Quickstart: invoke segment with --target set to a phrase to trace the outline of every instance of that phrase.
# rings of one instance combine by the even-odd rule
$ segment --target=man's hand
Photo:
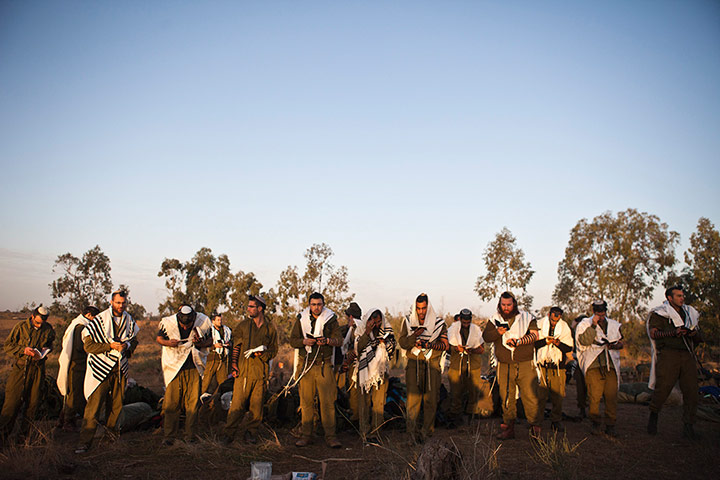
[[[123,351],[125,347],[124,343],[114,341],[114,342],[109,343],[112,350],[117,350],[115,351],[121,352]]]
[[[677,327],[676,330],[675,334],[677,337],[681,337],[686,335],[688,334],[688,330],[685,328],[681,327]]]
[[[355,351],[353,350],[348,350],[347,355],[347,362],[350,363],[351,363],[356,359],[357,355]]]
[[[233,367],[231,372],[231,376],[234,378],[237,378],[239,376],[239,372],[237,368]]]
[[[318,345],[323,346],[328,344],[329,340],[328,338],[324,337],[317,337],[316,340]]]
[[[308,346],[314,346],[317,342],[317,340],[313,338],[307,338],[303,339],[303,345]]]
[[[214,344],[214,348],[222,348],[224,347],[223,343],[219,342]]]
[[[697,329],[693,329],[689,331],[688,336],[693,337],[694,337],[698,334],[698,330]]]
[[[504,335],[508,330],[507,328],[503,327],[496,327],[496,329],[499,335]]]
[[[34,359],[37,355],[36,350],[30,347],[25,347],[23,353],[25,355],[29,356]]]
[[[167,340],[166,341],[166,346],[174,348],[179,346],[180,341],[176,339],[169,339]]]
[[[624,345],[622,340],[618,340],[617,342],[611,343],[608,347],[609,349],[614,350],[619,350],[623,349]]]
[[[511,338],[506,341],[506,345],[507,345],[514,348],[517,347],[517,339]]]

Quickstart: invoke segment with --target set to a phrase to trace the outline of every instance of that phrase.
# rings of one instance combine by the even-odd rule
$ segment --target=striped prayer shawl
[[[223,331],[222,336],[215,326],[212,327],[212,339],[213,345],[220,343],[226,344],[231,342],[232,338],[232,331],[227,325],[222,325],[222,329]],[[225,347],[218,348],[213,348],[215,352],[219,355],[227,355],[229,352],[229,348]]]
[[[119,338],[113,339],[113,321],[112,309],[108,308],[89,321],[82,333],[83,340],[89,335],[95,343],[110,343],[114,341],[127,342],[136,337],[139,327],[128,312],[124,312],[118,328]],[[115,350],[111,350],[100,354],[88,354],[87,361],[87,368],[84,385],[84,393],[87,400],[103,380],[115,369],[119,368],[122,375],[127,377],[129,366],[127,356]]]
[[[362,320],[356,320],[354,345],[358,358],[356,369],[353,375],[353,379],[364,392],[383,383],[385,374],[389,371],[390,363],[390,356],[394,353],[396,346],[396,341],[391,327],[380,310],[374,308],[368,310]],[[362,351],[357,351],[358,339],[365,333],[367,321],[376,310],[382,314],[382,323],[377,336],[370,332],[370,341]],[[379,341],[384,339],[384,344]]]

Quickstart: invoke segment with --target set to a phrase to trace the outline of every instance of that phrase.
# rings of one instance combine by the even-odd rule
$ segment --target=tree
[[[644,319],[647,311],[647,302],[652,298],[653,290],[675,263],[675,247],[678,243],[679,233],[668,230],[667,224],[661,222],[657,216],[631,209],[614,214],[606,212],[590,221],[581,219],[570,232],[570,239],[565,251],[565,256],[558,266],[558,281],[553,294],[553,301],[571,312],[578,313],[587,312],[593,299],[603,299],[607,301],[612,318],[622,321],[634,319]]]
[[[125,284],[120,284],[118,289],[127,292],[127,304],[126,311],[132,316],[135,321],[141,320],[147,317],[147,312],[144,306],[138,303],[132,302],[130,294],[130,287]]]
[[[158,277],[165,277],[165,286],[168,291],[168,295],[165,301],[158,306],[161,314],[174,314],[180,306],[187,303],[199,311],[209,313],[227,305],[228,294],[231,288],[232,276],[228,257],[224,253],[215,258],[210,248],[202,247],[192,259],[184,263],[177,259],[166,259],[162,262]]]
[[[519,289],[523,292],[518,298],[518,304],[529,310],[532,304],[533,297],[528,294],[526,288],[535,272],[531,268],[530,262],[525,262],[525,254],[516,244],[516,239],[508,228],[504,227],[501,231],[497,233],[495,239],[489,243],[483,254],[483,258],[487,272],[484,276],[478,276],[474,289],[483,301],[489,301],[495,298],[504,291],[510,291]]]
[[[334,254],[330,246],[323,244],[314,244],[303,254],[307,262],[304,273],[300,275],[297,266],[289,266],[281,273],[277,286],[277,303],[282,314],[287,318],[292,318],[304,307],[310,294],[316,291],[324,294],[326,306],[336,312],[342,311],[353,299],[355,295],[349,293],[348,278],[348,271],[346,266],[336,267],[330,263],[330,259]]]
[[[52,291],[54,302],[51,308],[55,314],[66,317],[79,314],[87,305],[93,305],[102,310],[109,306],[108,297],[112,290],[111,269],[109,257],[97,245],[86,252],[79,258],[69,253],[58,256],[53,266],[53,274],[58,270],[63,272],[61,276],[49,285]]]
[[[686,303],[693,305],[701,314],[701,325],[704,331],[704,340],[716,343],[720,335],[720,234],[709,219],[703,217],[698,220],[697,231],[690,236],[690,246],[684,254],[684,259],[686,266],[679,275],[673,272],[666,281],[666,287],[679,284],[684,287],[686,298]]]

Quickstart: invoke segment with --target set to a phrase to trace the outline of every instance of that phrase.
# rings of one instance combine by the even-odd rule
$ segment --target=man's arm
[[[492,320],[488,320],[486,324],[485,328],[483,332],[483,341],[492,343],[500,339],[502,335],[498,331],[495,325]]]
[[[595,340],[597,333],[594,327],[590,323],[583,331],[579,333],[577,337],[578,343],[584,346],[588,346],[592,345]]]
[[[402,323],[400,336],[397,341],[404,350],[408,350],[412,349],[415,345],[416,340],[418,335],[410,335],[408,331],[407,324],[404,320]]]
[[[4,351],[9,355],[13,357],[20,357],[23,353],[25,349],[28,345],[21,345],[20,338],[20,323],[12,329],[7,338],[4,345]]]
[[[296,349],[300,349],[304,347],[302,329],[299,315],[292,328],[290,337],[289,342],[292,347]]]

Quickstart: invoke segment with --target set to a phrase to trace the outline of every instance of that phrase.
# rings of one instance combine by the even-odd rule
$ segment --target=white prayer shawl
[[[84,384],[84,395],[87,400],[98,386],[114,369],[119,368],[122,375],[126,377],[129,366],[127,356],[115,350],[111,350],[100,354],[88,354],[87,361],[87,367]],[[115,341],[113,335],[113,318],[112,309],[108,308],[89,321],[82,333],[82,340],[89,336],[97,343],[111,343]],[[124,312],[120,320],[119,335],[118,341],[122,343],[128,342],[135,338],[139,331],[139,327],[128,312]]]
[[[514,352],[515,348],[505,343],[510,339],[514,339],[518,340],[528,333],[528,329],[533,317],[529,312],[521,312],[515,316],[513,324],[510,327],[502,336],[502,345],[506,348],[511,351],[511,358],[514,358]],[[510,323],[504,319],[500,313],[496,312],[490,319],[496,326],[499,323]]]
[[[428,299],[425,319],[423,324],[421,325],[417,316],[416,305],[417,304],[413,303],[411,314],[406,317],[406,328],[409,335],[416,329],[422,325],[426,329],[416,338],[419,340],[425,340],[428,342],[434,342],[440,335],[445,324],[444,320],[436,315],[431,304]],[[429,361],[434,351],[430,348],[422,349],[418,347],[413,347],[410,352],[417,357],[423,356]],[[447,352],[442,352],[440,360],[441,374],[445,369],[445,363]]]
[[[351,327],[349,326],[345,336],[341,347],[341,351],[344,357],[350,349],[354,347],[355,337],[355,333],[357,330],[358,319],[354,319],[354,326]]]
[[[222,336],[220,331],[212,325],[212,341],[213,345],[220,343],[225,344],[229,343],[232,339],[232,331],[227,325],[222,325]],[[229,355],[229,347],[213,347],[213,350],[219,355]]]
[[[378,334],[378,338],[386,339],[393,334],[392,328],[380,309],[374,308],[368,310],[364,317],[355,321],[354,347],[358,357],[353,377],[353,379],[362,390],[362,391],[367,392],[383,383],[385,375],[390,369],[390,359],[387,351],[390,343],[379,343],[374,349],[371,342],[361,351],[357,351],[357,344],[358,340],[365,332],[367,322],[374,312],[379,311],[382,317],[382,322]],[[370,339],[375,340],[374,332],[370,332]]]
[[[311,316],[309,307],[307,307],[300,313],[300,324],[303,338],[307,338],[308,334],[314,337],[322,337],[325,324],[336,314],[325,306],[315,322],[315,328],[311,330]],[[297,378],[299,361],[300,361],[299,353],[299,349],[295,349],[293,367],[293,378]],[[313,347],[306,345],[304,347],[307,353],[311,353]]]
[[[686,319],[683,323],[682,317],[666,300],[663,304],[651,310],[646,321],[646,330],[650,340],[652,357],[649,382],[647,387],[654,390],[656,379],[656,372],[657,352],[655,340],[650,335],[650,329],[649,322],[651,314],[654,313],[666,318],[676,327],[680,327],[684,326],[691,330],[697,329],[698,324],[699,312],[691,306],[683,305],[682,308],[684,310]]]
[[[594,328],[596,332],[595,342],[588,346],[582,345],[579,341],[579,337],[589,328],[593,328],[592,321],[592,317],[587,317],[581,321],[576,330],[576,336],[575,340],[577,346],[578,360],[584,374],[586,373],[588,368],[600,354],[604,354],[606,357],[607,368],[610,369],[610,358],[615,369],[618,382],[618,387],[620,382],[620,350],[610,350],[607,345],[597,345],[605,340],[610,343],[616,342],[622,339],[620,331],[620,323],[609,318],[605,318],[608,324],[607,329],[607,335],[603,332],[602,328],[598,325]]]
[[[176,347],[162,346],[161,361],[165,386],[167,387],[176,376],[189,356],[187,355],[192,355],[193,362],[201,377],[203,376],[207,357],[207,349],[198,349],[192,341],[193,331],[198,331],[202,338],[207,338],[210,334],[210,330],[213,328],[210,319],[204,314],[197,312],[193,328],[187,339],[182,340],[178,324],[177,314],[163,318],[159,324],[159,328],[167,334],[169,340],[178,340],[183,342]]]
[[[90,321],[82,315],[78,315],[69,325],[65,331],[62,340],[62,349],[59,358],[59,369],[56,383],[60,392],[63,396],[67,395],[67,385],[69,369],[74,345],[74,330],[79,325],[86,326]]]
[[[461,321],[457,320],[448,329],[448,340],[450,345],[455,346],[461,346],[467,348],[477,348],[483,344],[482,331],[480,327],[474,323],[470,323],[468,336],[465,345],[462,341],[461,330]]]
[[[559,367],[564,355],[558,347],[551,343],[548,343],[541,348],[536,350],[536,364],[541,365],[547,363],[553,363]],[[560,342],[572,348],[573,344],[572,331],[565,321],[559,320],[555,326],[553,336],[561,341]],[[550,319],[547,315],[538,322],[538,332],[539,336],[538,340],[544,339],[548,337],[551,323]]]

